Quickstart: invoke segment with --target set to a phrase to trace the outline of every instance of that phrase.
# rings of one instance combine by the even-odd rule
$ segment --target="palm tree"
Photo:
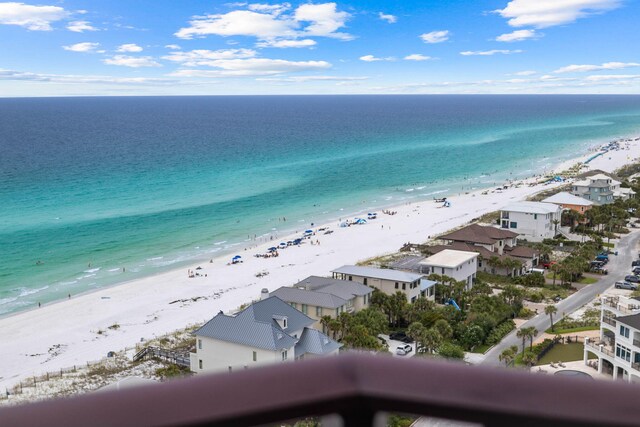
[[[408,328],[406,332],[408,336],[412,338],[416,343],[416,354],[421,347],[423,335],[425,334],[426,329],[422,323],[418,322],[413,322]]]
[[[328,334],[329,332],[329,325],[332,319],[330,315],[325,315],[321,317],[320,322],[323,328],[323,333]]]
[[[554,330],[553,316],[556,312],[557,314],[557,308],[553,305],[547,305],[545,308],[545,314],[548,314],[550,317],[551,327],[552,333]]]
[[[555,227],[555,235],[559,234],[558,233],[558,226],[560,222],[558,219],[555,219],[552,221]]]
[[[425,331],[422,337],[423,345],[426,353],[431,354],[440,346],[443,340],[439,332],[432,328]]]
[[[508,366],[514,360],[518,350],[517,346],[512,346],[508,348],[502,351],[502,352],[499,356],[499,360],[505,362],[505,365]]]
[[[538,332],[538,331],[534,326],[525,328],[526,332],[526,336],[529,338],[530,342],[530,350],[532,350],[533,342],[534,337],[537,336]]]
[[[525,348],[525,341],[527,337],[526,332],[526,328],[522,328],[518,330],[516,334],[517,337],[522,339],[522,351],[524,354]]]
[[[529,367],[533,366],[537,361],[537,356],[531,351],[527,351],[527,352],[523,354],[522,359],[523,363]]]
[[[441,336],[444,340],[449,340],[453,335],[453,329],[447,321],[448,320],[442,319],[438,319],[433,326],[434,329],[438,331]]]

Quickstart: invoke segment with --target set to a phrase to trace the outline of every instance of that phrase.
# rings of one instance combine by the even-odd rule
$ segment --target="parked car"
[[[623,279],[627,282],[636,283],[640,283],[640,278],[634,275],[628,275]]]
[[[413,351],[411,345],[407,344],[403,344],[405,345],[399,346],[396,349],[396,354],[399,355],[406,355]]]
[[[593,272],[599,274],[606,275],[608,274],[608,270],[606,268],[602,267],[595,267],[590,270]]]
[[[406,343],[411,343],[414,341],[408,336],[407,336],[405,332],[394,332],[389,335],[389,339],[399,341]]]
[[[542,264],[544,269],[548,269],[552,267],[554,265],[558,263],[555,261],[549,261]]]
[[[619,282],[615,282],[615,288],[622,289],[632,290],[636,290],[638,287],[638,285],[636,284],[624,281],[625,282],[617,281]]]
[[[639,275],[640,273],[640,266],[636,266],[638,267],[634,267],[632,271],[634,275]]]
[[[632,267],[640,266],[640,259],[638,260],[636,260],[632,262]]]

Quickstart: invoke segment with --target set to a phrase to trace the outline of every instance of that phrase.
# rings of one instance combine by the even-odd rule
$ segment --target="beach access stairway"
[[[148,346],[143,348],[132,357],[134,362],[151,358],[157,358],[164,361],[188,368],[190,367],[190,359],[189,352],[164,349],[152,346]]]
[[[570,227],[559,227],[558,229],[558,233],[569,240],[579,242],[586,241],[590,241],[592,238],[586,235],[582,235],[573,233],[570,232]]]

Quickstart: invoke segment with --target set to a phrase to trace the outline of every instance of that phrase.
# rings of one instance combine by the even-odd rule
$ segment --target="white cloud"
[[[218,50],[214,51],[208,50],[193,50],[187,52],[177,51],[161,58],[169,61],[181,63],[183,65],[188,67],[207,66],[217,66],[217,61],[224,59],[241,59],[252,58],[256,56],[256,51],[249,49],[230,49],[226,50]]]
[[[283,82],[304,82],[327,81],[334,81],[338,82],[353,81],[359,81],[368,79],[368,77],[353,77],[331,76],[302,76],[280,77],[276,77],[256,78],[257,81],[276,82],[282,83]]]
[[[168,44],[163,47],[173,50],[179,50],[182,48],[179,45],[175,44]]]
[[[396,23],[397,21],[397,17],[393,15],[389,14],[384,14],[383,12],[379,12],[378,17],[379,15],[379,19],[383,20],[389,23]]]
[[[420,38],[426,43],[432,44],[436,43],[440,43],[445,41],[449,39],[450,33],[448,30],[441,30],[437,31],[434,31],[420,35]]]
[[[610,70],[621,69],[640,66],[640,63],[631,63],[613,62],[610,62],[599,65],[571,65],[563,67],[554,71],[554,73],[584,72],[592,71],[605,70]]]
[[[493,49],[495,50],[481,51],[466,51],[460,52],[461,55],[466,56],[491,56],[497,54],[508,54],[521,53],[524,51],[520,50],[503,50]]]
[[[70,51],[77,52],[84,52],[82,53],[93,52],[100,45],[99,43],[87,42],[83,42],[67,46],[63,46],[63,49]]]
[[[424,61],[429,60],[434,58],[420,54],[411,54],[409,55],[408,55],[403,58],[404,60],[419,61]]]
[[[351,15],[346,12],[337,11],[336,3],[325,3],[323,4],[304,4],[299,6],[295,12],[295,19],[299,22],[311,22],[304,30],[303,33],[310,36],[316,36],[333,37],[348,40],[353,39],[352,35],[335,32],[339,29],[343,27]]]
[[[525,40],[530,39],[537,38],[540,36],[533,30],[528,30],[517,30],[510,33],[503,34],[497,37],[495,40],[501,42],[513,42]]]
[[[293,72],[312,71],[330,68],[331,64],[325,61],[292,61],[276,59],[256,58],[248,59],[228,59],[213,61],[208,65],[212,67],[218,68],[218,70],[202,70],[190,69],[178,70],[171,74],[171,76],[186,77],[230,77],[263,76],[275,75]]]
[[[136,44],[129,43],[131,44],[124,44],[120,45],[117,49],[117,52],[130,53],[135,53],[140,52],[144,49]]]
[[[109,65],[124,66],[133,68],[150,67],[160,67],[161,65],[149,56],[136,57],[125,55],[117,55],[103,60],[103,63]]]
[[[194,37],[201,37],[209,35],[230,36],[251,36],[261,39],[267,39],[279,37],[295,37],[296,33],[295,29],[296,25],[295,21],[291,20],[279,19],[269,14],[266,14],[243,10],[237,10],[225,14],[213,15],[209,15],[202,17],[195,17],[189,22],[190,26],[182,29],[175,33],[176,36],[183,39],[191,39]]]
[[[362,61],[368,62],[387,61],[393,61],[396,59],[393,57],[383,57],[385,58],[376,57],[372,55],[366,55],[359,58]]]
[[[98,31],[98,29],[94,27],[87,21],[73,21],[68,24],[66,28],[70,31],[74,32],[78,32],[81,33],[85,31]]]
[[[311,39],[292,40],[288,39],[282,40],[272,40],[260,42],[255,45],[263,48],[267,47],[280,48],[299,48],[315,46],[317,42]]]
[[[58,6],[37,6],[16,2],[4,2],[0,4],[0,24],[9,25],[15,25],[23,27],[29,30],[40,31],[48,31],[52,30],[51,23],[61,20],[69,16],[69,12]]]
[[[133,84],[138,85],[174,85],[180,82],[174,79],[137,77],[133,78],[127,78],[107,76],[75,75],[44,74],[0,69],[0,80],[8,80],[31,81],[79,84],[114,84],[129,85]]]
[[[532,70],[524,70],[526,71],[522,71],[514,73],[514,75],[519,76],[528,76],[537,74],[537,72]]]
[[[268,4],[260,4],[254,3],[256,4],[250,4],[247,6],[249,10],[275,15],[279,15],[292,7],[289,3],[276,4],[272,5]],[[240,4],[237,6],[244,6],[244,4]]]
[[[225,36],[251,36],[265,42],[287,39],[292,40],[314,36],[319,37],[329,37],[350,40],[354,36],[336,31],[344,26],[350,14],[346,12],[338,11],[335,3],[325,3],[323,4],[302,4],[291,13],[284,13],[286,9],[282,4],[277,10],[269,7],[273,5],[248,5],[254,10],[235,10],[228,13],[193,17],[188,26],[176,32],[175,36],[184,39],[189,39],[211,35]]]
[[[640,79],[640,75],[592,75],[585,78],[586,81],[593,82],[613,81],[628,80],[633,80]]]
[[[621,0],[511,0],[504,9],[493,11],[508,19],[508,24],[513,27],[532,26],[538,28],[545,28],[574,22],[576,20],[593,14],[605,12],[617,8],[622,4]]]

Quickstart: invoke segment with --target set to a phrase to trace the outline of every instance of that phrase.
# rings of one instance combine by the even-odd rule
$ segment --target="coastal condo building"
[[[608,204],[613,203],[615,198],[628,199],[635,196],[635,192],[628,188],[621,188],[620,182],[605,174],[600,173],[588,177],[582,180],[574,182],[572,186],[572,194],[591,201],[598,205]]]
[[[421,267],[426,274],[430,274],[445,275],[458,281],[466,282],[466,289],[472,289],[477,271],[477,261],[479,254],[476,252],[469,252],[446,249],[435,254],[425,259],[420,262]]]
[[[630,298],[623,296],[605,296],[601,297],[601,315],[600,334],[599,338],[593,339],[586,338],[584,346],[584,363],[589,364],[589,352],[597,356],[598,372],[609,375],[613,378],[634,383],[640,383],[640,297]]]

